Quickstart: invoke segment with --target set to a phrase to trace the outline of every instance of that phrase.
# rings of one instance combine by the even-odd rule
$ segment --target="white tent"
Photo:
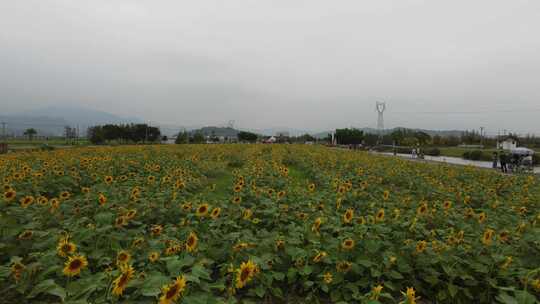
[[[522,155],[532,155],[536,152],[535,151],[525,147],[518,147],[511,150],[512,155],[513,154]]]

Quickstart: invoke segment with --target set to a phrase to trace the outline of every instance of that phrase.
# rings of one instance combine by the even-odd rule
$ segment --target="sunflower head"
[[[347,261],[341,261],[337,263],[336,268],[338,272],[346,273],[346,272],[350,271],[352,267],[352,263]]]
[[[134,268],[130,265],[125,265],[121,267],[121,274],[113,281],[113,285],[112,294],[116,296],[121,296],[123,293],[129,282],[132,278],[134,274]]]
[[[20,203],[22,208],[26,208],[31,205],[34,201],[35,200],[33,196],[26,196],[22,198],[21,197]]]
[[[195,251],[198,243],[198,238],[195,232],[191,232],[188,237],[186,241],[186,249],[188,252],[192,252]]]
[[[212,219],[217,219],[219,216],[221,212],[221,208],[217,207],[216,208],[212,208],[214,209],[212,210],[210,215]]]
[[[420,240],[422,241],[418,241],[416,245],[416,253],[421,253],[425,250],[427,246],[427,242],[424,240]]]
[[[149,261],[153,263],[157,261],[158,260],[160,256],[159,252],[154,251],[150,253],[148,257]]]
[[[87,268],[88,264],[86,257],[81,255],[76,255],[78,256],[70,256],[68,260],[67,262],[66,260],[65,266],[63,270],[64,275],[69,276],[69,277],[79,275],[82,269]]]
[[[196,214],[199,217],[205,217],[208,213],[208,211],[209,207],[207,203],[203,203],[197,207]]]
[[[354,209],[350,208],[348,209],[347,209],[343,215],[343,222],[346,224],[350,224],[354,217]]]
[[[347,238],[349,239],[345,239],[342,243],[342,248],[345,250],[351,250],[353,249],[355,245],[355,241],[353,239]]]
[[[62,200],[66,200],[70,198],[71,194],[67,191],[64,191],[60,193],[60,197]]]
[[[247,262],[243,262],[240,266],[236,271],[236,282],[235,286],[239,289],[244,287],[248,282],[252,280],[257,271],[257,266],[253,261],[249,260]]]
[[[375,217],[375,220],[378,222],[383,221],[385,216],[385,211],[384,209],[380,209],[377,213]]]
[[[323,276],[323,279],[326,284],[331,284],[333,280],[333,276],[330,272],[326,272]]]
[[[74,243],[70,242],[68,238],[62,238],[59,242],[57,246],[57,254],[62,257],[66,257],[76,252],[77,247]]]
[[[168,304],[173,303],[179,299],[180,295],[184,292],[187,283],[185,278],[182,274],[182,276],[179,276],[170,284],[162,287],[162,294],[159,301],[160,304]]]
[[[7,189],[4,193],[4,200],[8,201],[9,202],[15,199],[16,195],[16,191],[12,189]]]
[[[25,230],[25,231],[21,233],[18,237],[20,240],[26,240],[31,239],[33,235],[33,231],[29,230]]]
[[[117,252],[117,264],[120,265],[125,265],[130,261],[131,257],[130,253],[124,250]]]

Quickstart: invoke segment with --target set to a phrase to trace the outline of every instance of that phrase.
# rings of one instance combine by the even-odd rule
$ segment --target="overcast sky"
[[[248,128],[288,127],[317,130],[348,126],[376,126],[375,101],[386,101],[385,125],[439,129],[458,129],[486,127],[489,132],[496,133],[498,129],[540,133],[540,1],[500,0],[448,0],[300,1],[293,0],[171,1],[96,0],[89,1],[57,0],[0,0],[0,112],[16,112],[52,105],[75,104],[124,116],[137,116],[149,121],[182,125],[221,124],[234,119],[238,126]]]

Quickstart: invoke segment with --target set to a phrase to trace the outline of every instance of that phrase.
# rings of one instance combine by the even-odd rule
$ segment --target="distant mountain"
[[[33,128],[37,130],[39,136],[57,136],[63,134],[64,130],[64,126],[69,125],[69,122],[61,118],[55,118],[36,116],[12,115],[8,116],[0,116],[0,122],[6,122],[6,134],[9,136],[22,136],[25,130],[29,128]]]
[[[75,125],[77,124],[82,125],[87,127],[99,124],[105,124],[110,123],[114,124],[123,123],[141,123],[144,121],[139,118],[118,116],[107,112],[80,107],[70,106],[63,107],[59,106],[52,106],[48,107],[29,111],[22,113],[26,116],[60,118],[65,120]]]
[[[141,123],[144,121],[138,118],[122,117],[112,114],[106,112],[79,107],[69,106],[65,107],[55,106],[37,109],[11,115],[6,115],[0,116],[0,121],[7,122],[7,133],[10,135],[21,135],[27,128],[33,128],[38,131],[38,135],[45,136],[61,136],[64,132],[64,126],[78,127],[81,135],[85,134],[87,128],[91,126],[105,124],[109,123],[113,124],[128,123]]]

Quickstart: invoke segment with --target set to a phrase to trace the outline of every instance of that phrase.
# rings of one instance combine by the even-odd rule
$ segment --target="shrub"
[[[473,150],[471,151],[467,151],[463,153],[463,157],[464,159],[473,160],[482,160],[482,158],[483,152],[480,150]]]
[[[425,154],[427,155],[434,156],[439,156],[441,155],[441,151],[437,148],[432,148],[427,150],[426,150]]]

